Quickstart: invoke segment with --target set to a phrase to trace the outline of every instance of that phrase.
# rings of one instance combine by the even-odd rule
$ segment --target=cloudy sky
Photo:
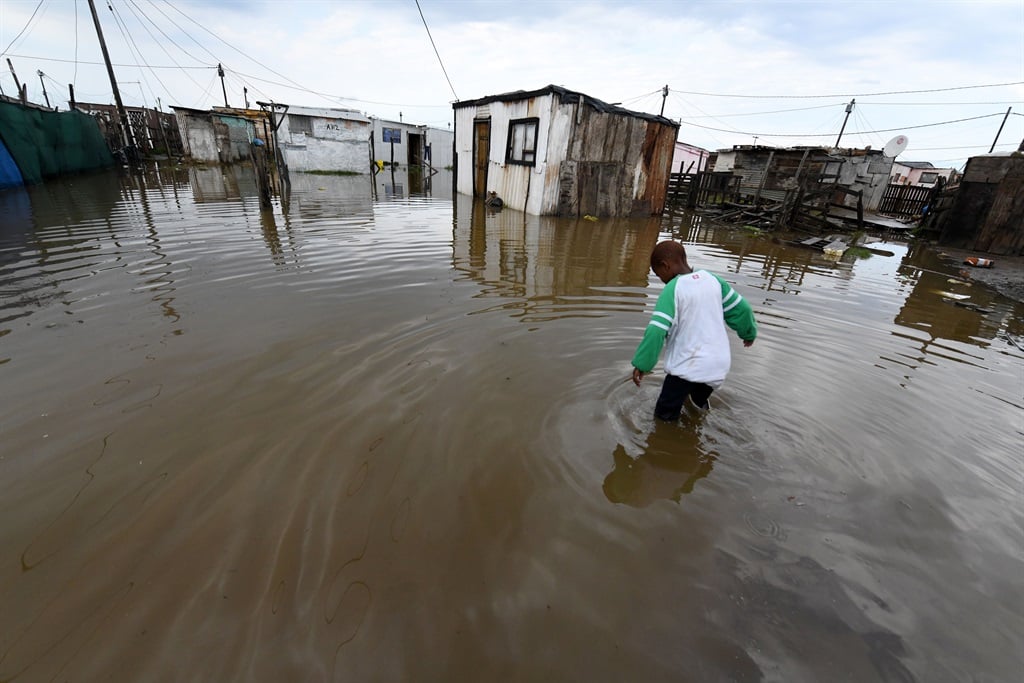
[[[246,86],[250,98],[310,106],[350,107],[380,117],[448,127],[452,101],[557,84],[634,110],[659,113],[681,122],[680,140],[709,149],[752,143],[779,145],[835,144],[849,100],[857,99],[842,139],[843,146],[880,146],[900,132],[911,141],[900,159],[960,168],[968,156],[987,152],[1009,107],[1013,108],[995,150],[1012,151],[1024,140],[1024,0],[991,1],[833,0],[662,1],[536,0],[405,0],[95,0],[126,105],[206,107],[225,103],[215,65],[223,63],[229,104],[241,107]],[[33,101],[44,102],[40,72],[51,102],[65,109],[69,82],[80,101],[112,103],[113,99],[86,0],[0,0],[0,43]],[[12,74],[0,62],[0,86],[8,96],[16,91]]]

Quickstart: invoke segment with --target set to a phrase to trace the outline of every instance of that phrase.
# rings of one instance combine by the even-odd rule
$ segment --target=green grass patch
[[[309,170],[303,172],[307,174],[327,176],[353,176],[364,175],[361,173],[356,171],[336,170]]]
[[[858,259],[865,259],[871,257],[872,253],[866,248],[857,246],[853,246],[848,248],[845,253],[846,254]]]

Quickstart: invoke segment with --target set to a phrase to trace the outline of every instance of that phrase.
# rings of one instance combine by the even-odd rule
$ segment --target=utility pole
[[[661,109],[658,116],[663,116],[664,112],[665,103],[669,92],[669,86],[666,84],[663,88],[662,92],[663,96],[662,104],[661,105]]]
[[[229,107],[224,80],[225,73],[221,64],[218,62],[218,74],[221,80],[222,86],[222,90],[224,98],[224,105],[227,109]]]
[[[834,146],[838,148],[842,136],[846,126],[847,122],[852,111],[855,105],[855,99],[851,99],[851,101],[846,107],[846,116],[843,123],[835,144]]]
[[[246,109],[249,109],[249,101],[247,95],[248,91],[247,87],[243,87],[243,97]]]
[[[48,108],[52,108],[49,101],[47,92],[45,86],[45,82],[43,81],[44,73],[40,70],[36,70],[39,77],[45,101]]]
[[[989,151],[990,155],[993,152],[1000,135],[1011,112],[1012,107],[1008,107],[1007,111],[1001,124],[996,134],[995,138]]]
[[[96,10],[94,0],[88,0],[88,2],[101,49],[103,55],[117,108],[121,121],[123,141],[125,145],[129,162],[135,164],[136,149],[133,131],[121,98],[120,93]]]
[[[18,95],[24,105],[25,99],[23,92],[22,86],[18,78],[10,58],[7,58],[7,62],[11,73],[13,77],[16,84]]]

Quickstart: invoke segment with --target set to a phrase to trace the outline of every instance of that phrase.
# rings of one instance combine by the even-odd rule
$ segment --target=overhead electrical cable
[[[186,54],[189,54],[182,48],[144,13],[133,0],[128,0],[128,9],[147,33],[168,57],[173,63],[178,64],[174,58],[141,19],[140,15],[155,26],[159,32],[180,50]],[[202,87],[186,70],[182,73],[198,88]],[[153,75],[159,79],[154,71]]]
[[[711,119],[751,116],[784,113],[841,107],[845,107],[847,102],[838,102],[833,104],[775,110],[756,112],[693,116],[688,118],[713,118]]]
[[[245,57],[254,63],[279,77],[283,78],[298,88],[307,92],[316,94],[314,90],[305,87],[286,76],[274,70],[240,49],[232,45],[203,25],[183,12],[172,4],[169,0],[162,0],[165,4],[176,12],[231,49]]]
[[[1024,85],[1024,81],[960,86],[934,89],[912,90],[904,90],[870,93],[823,94],[813,95],[758,95],[715,93],[696,91],[672,90],[681,94],[715,97],[761,99],[799,99],[866,97],[902,94],[915,94],[941,92],[985,88]]]
[[[222,60],[177,23],[174,19],[165,12],[159,6],[155,4],[154,0],[149,0],[150,5],[165,18],[180,32],[187,37],[209,56],[213,59],[215,63],[222,63]],[[190,52],[186,51],[194,60],[199,61]],[[213,64],[213,68],[216,68],[216,64]]]
[[[87,65],[105,66],[105,62],[65,59],[30,55],[10,54],[7,56],[18,58],[65,63],[73,63]],[[197,70],[216,69],[216,65],[208,66],[182,66],[160,65],[149,65],[148,68],[153,69],[188,69]],[[112,63],[112,66],[119,67],[132,67],[138,65],[119,63]]]
[[[22,29],[0,54],[0,56],[6,55],[7,53],[18,39],[27,31],[32,22],[35,18],[37,13],[45,0],[39,0],[39,1],[28,21]]]
[[[847,135],[858,135],[899,131],[939,126],[1000,116],[1004,116],[1004,112],[995,113],[940,122],[869,131],[847,131]],[[725,129],[706,126],[699,124],[682,121],[683,124],[699,128],[748,136],[767,137],[790,137],[794,138],[811,137],[823,137],[834,136],[836,133],[756,133],[741,131],[733,129]]]
[[[445,77],[456,101],[460,100],[459,99],[452,84],[440,55],[431,34],[419,2],[419,0],[415,0],[416,5],[427,33],[429,39],[433,48]]]
[[[248,74],[236,70],[232,70],[235,75],[277,86],[333,99],[340,100],[385,106],[397,106],[431,108],[440,108],[451,109],[451,104],[436,105],[426,104],[383,102],[331,94],[308,89],[300,86],[291,85]]]
[[[108,0],[108,7],[111,11],[116,23],[136,61],[142,63],[136,65],[139,70],[140,77],[154,99],[158,98],[156,94],[146,78],[142,65],[147,65],[141,51],[131,36],[126,23],[112,4],[112,0]],[[160,84],[166,94],[171,96],[171,91],[159,77],[155,71],[151,71],[152,74]]]

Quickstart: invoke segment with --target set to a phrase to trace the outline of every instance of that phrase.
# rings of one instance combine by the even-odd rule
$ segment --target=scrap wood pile
[[[699,214],[712,217],[716,220],[742,224],[746,226],[764,230],[794,230],[814,234],[833,229],[842,224],[842,219],[829,220],[828,211],[832,198],[837,192],[844,193],[842,188],[830,187],[826,189],[808,190],[804,188],[789,191],[779,200],[757,201],[751,204],[746,204],[728,201],[711,205],[700,205],[695,209]],[[862,216],[862,209],[858,208],[858,217]],[[860,202],[860,193],[855,193]]]

